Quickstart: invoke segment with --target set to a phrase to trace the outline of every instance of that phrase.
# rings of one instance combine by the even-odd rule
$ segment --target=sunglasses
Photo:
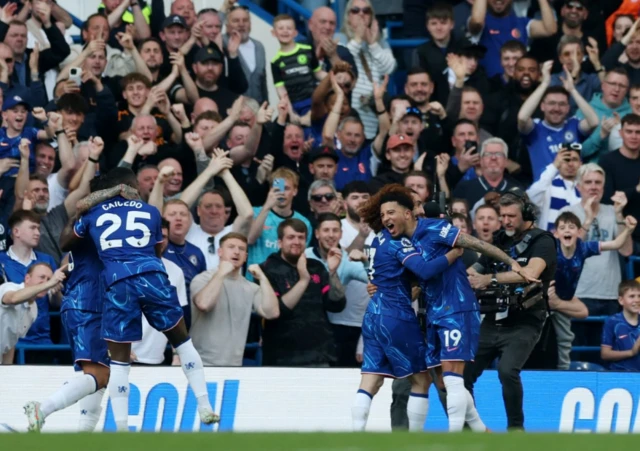
[[[581,11],[585,8],[582,4],[574,2],[569,2],[571,3],[566,4],[566,7],[570,9],[575,9],[579,11]]]
[[[362,12],[363,14],[367,15],[371,15],[372,13],[372,9],[369,7],[364,7],[362,8],[358,7],[354,7],[350,9],[350,13],[356,15]]]
[[[209,242],[208,251],[210,254],[214,254],[216,250],[215,245],[215,239],[214,237],[210,237],[206,240]]]
[[[320,202],[324,199],[327,201],[331,201],[335,199],[336,195],[332,193],[326,193],[328,194],[311,195],[311,199],[315,202]]]

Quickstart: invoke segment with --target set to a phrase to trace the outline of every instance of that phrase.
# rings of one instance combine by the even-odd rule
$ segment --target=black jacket
[[[69,55],[71,50],[63,35],[54,23],[48,28],[42,28],[50,44],[50,47],[40,51],[38,65],[40,79],[43,79],[44,73],[59,66]],[[26,81],[28,87],[31,83],[31,74],[29,64],[29,60],[32,50],[27,48],[24,56],[24,60],[26,72]],[[0,21],[0,41],[4,41],[10,25]],[[15,69],[11,81],[16,84],[18,83],[18,78]]]
[[[288,308],[280,299],[300,280],[297,268],[284,260],[278,251],[269,256],[265,262],[260,265],[279,299],[280,315],[278,319],[266,321],[263,333],[263,364],[267,366],[299,366],[334,363],[336,359],[336,349],[332,331],[326,312],[340,312],[346,307],[346,298],[335,300],[329,299],[329,274],[321,262],[311,259],[306,260],[311,279],[301,299],[293,309]]]

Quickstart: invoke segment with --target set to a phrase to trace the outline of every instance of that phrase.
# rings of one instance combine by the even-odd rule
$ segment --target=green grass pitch
[[[431,450],[436,451],[518,451],[586,450],[636,449],[639,437],[633,435],[577,434],[533,434],[521,433],[499,434],[476,434],[472,433],[450,434],[398,433],[272,433],[268,434],[238,433],[219,433],[168,434],[152,433],[116,434],[23,434],[1,434],[0,441],[0,450],[21,450],[66,451],[77,449],[100,451],[123,451],[127,450],[156,451],[234,450],[245,451],[293,450],[300,451],[367,451],[371,450],[406,451]]]

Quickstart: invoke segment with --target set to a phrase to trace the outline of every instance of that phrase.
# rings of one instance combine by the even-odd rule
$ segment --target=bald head
[[[309,28],[315,43],[327,38],[331,39],[335,33],[337,21],[334,11],[328,7],[320,7],[314,11],[309,21]]]
[[[198,99],[194,105],[193,111],[190,117],[193,123],[197,117],[204,112],[208,111],[219,112],[216,102],[209,98],[205,97],[200,97],[202,98]]]
[[[173,196],[177,194],[182,191],[183,176],[182,167],[180,163],[176,160],[172,158],[168,158],[161,161],[158,165],[158,169],[161,173],[164,167],[171,167],[173,170],[173,174],[169,177],[167,181],[164,185],[163,193],[165,197],[169,197]]]
[[[193,26],[196,20],[196,14],[194,5],[192,0],[175,0],[171,5],[171,14],[182,16],[185,20],[189,29]]]

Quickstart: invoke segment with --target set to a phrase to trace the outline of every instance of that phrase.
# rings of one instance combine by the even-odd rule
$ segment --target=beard
[[[349,218],[350,219],[355,222],[360,222],[361,219],[359,215],[356,210],[351,208],[352,207],[348,207],[347,210],[347,215]]]
[[[512,237],[516,235],[517,231],[515,230],[505,230],[505,234],[509,237]]]
[[[38,202],[34,203],[33,207],[33,211],[39,214],[44,214],[46,213],[48,209],[49,203],[48,201],[44,202]]]
[[[515,91],[519,94],[527,97],[535,91],[535,89],[539,86],[539,82],[532,82],[530,86],[528,87],[523,87],[518,81],[514,80],[510,81],[513,83]]]

